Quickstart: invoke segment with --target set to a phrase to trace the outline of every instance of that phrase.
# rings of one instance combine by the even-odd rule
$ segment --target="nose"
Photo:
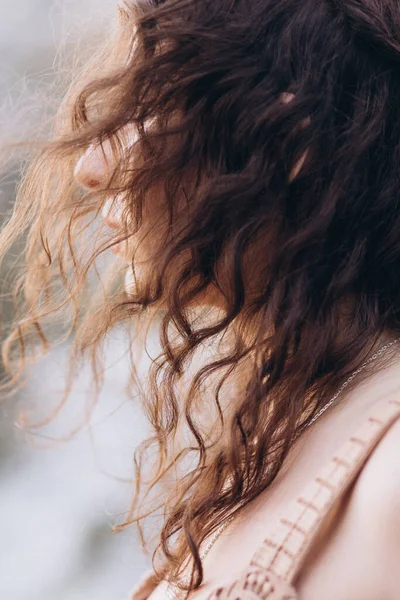
[[[77,162],[74,169],[74,176],[78,184],[91,191],[94,191],[106,185],[112,173],[113,166],[115,163],[111,145],[108,140],[101,144],[91,144]]]
[[[111,143],[110,139],[107,139],[100,144],[92,143],[76,163],[74,171],[74,175],[77,182],[88,190],[93,191],[106,186],[121,156],[117,157],[114,152],[115,146]],[[115,141],[119,143],[123,149],[129,152],[138,139],[137,127],[131,124],[127,124],[119,131],[115,135]]]
[[[110,141],[106,141],[101,144],[91,144],[77,162],[74,169],[74,177],[78,184],[90,191],[94,191],[105,188],[112,174],[116,161]],[[123,199],[119,196],[110,198],[105,201],[102,207],[101,214],[106,224],[111,228],[119,230],[123,228],[123,222],[122,218],[123,210]]]

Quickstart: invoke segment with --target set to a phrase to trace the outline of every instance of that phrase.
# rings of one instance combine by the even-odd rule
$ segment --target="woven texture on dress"
[[[251,566],[243,576],[239,578],[228,586],[218,588],[211,593],[207,600],[298,600],[298,597],[294,589],[286,582],[277,577],[274,573],[269,572],[263,569],[255,569]]]
[[[369,456],[384,434],[400,415],[400,401],[391,399],[386,399],[378,402],[356,433],[349,438],[291,504],[287,507],[274,532],[261,545],[244,571],[244,575],[240,575],[229,585],[217,588],[208,596],[207,600],[298,600],[298,595],[293,587],[296,576],[317,533],[335,503],[354,481],[359,474]],[[157,584],[153,575],[149,574],[141,580],[134,590],[131,600],[145,600]]]
[[[292,584],[318,531],[336,502],[356,478],[374,448],[393,422],[400,416],[400,402],[396,400],[386,400],[379,403],[357,431],[346,442],[320,471],[318,475],[308,484],[300,495],[288,507],[273,533],[262,544],[253,557],[251,564],[255,567],[273,573],[282,580]]]

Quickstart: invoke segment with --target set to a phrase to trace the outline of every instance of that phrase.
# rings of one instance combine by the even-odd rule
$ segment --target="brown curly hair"
[[[191,588],[199,586],[204,576],[198,546],[219,525],[257,497],[274,480],[296,436],[365,357],[382,332],[398,335],[400,330],[400,6],[395,0],[188,0],[140,1],[121,7],[118,39],[86,69],[84,85],[76,81],[60,111],[53,137],[32,164],[20,187],[15,210],[0,237],[1,256],[22,232],[27,231],[25,266],[15,290],[19,315],[2,351],[12,385],[19,379],[25,362],[36,354],[37,342],[47,349],[46,322],[56,316],[66,337],[74,333],[72,364],[77,364],[82,353],[91,354],[97,380],[102,379],[98,345],[117,322],[135,323],[135,319],[162,306],[160,339],[163,350],[149,371],[149,392],[142,398],[155,435],[137,450],[136,497],[127,523],[142,520],[138,500],[155,489],[160,496],[148,513],[164,505],[164,517],[157,550],[171,579],[178,581],[186,558],[193,561]],[[120,289],[120,271],[102,283],[100,295],[93,295],[89,273],[96,272],[98,259],[115,243],[132,240],[144,230],[151,256],[146,276],[129,295]],[[73,164],[88,144],[111,144],[116,161],[112,175],[102,190],[85,194],[73,182]],[[124,229],[110,238],[96,221],[106,198],[124,199]],[[184,394],[178,387],[198,350],[203,358],[211,343],[212,359],[194,373]],[[214,294],[216,309],[200,310],[205,292]],[[152,464],[151,481],[144,481],[143,472]],[[234,392],[222,394],[228,382],[234,382]],[[127,131],[136,132],[134,142],[126,143]],[[135,253],[130,266],[135,273]]]

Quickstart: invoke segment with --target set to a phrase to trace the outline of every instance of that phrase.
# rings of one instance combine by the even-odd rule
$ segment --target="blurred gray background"
[[[66,408],[49,426],[29,437],[15,425],[18,411],[32,405],[47,407],[55,404],[62,390],[68,348],[59,348],[33,369],[26,386],[16,398],[0,400],[0,598],[10,600],[117,600],[127,598],[129,590],[149,563],[140,549],[135,526],[117,534],[111,533],[111,526],[120,521],[128,505],[131,493],[132,455],[134,447],[145,434],[145,424],[138,406],[124,396],[127,372],[121,333],[117,331],[107,346],[107,372],[105,385],[90,428],[85,428],[69,442],[52,441],[67,433],[69,422],[74,423],[76,415],[82,412],[91,376],[85,367]],[[56,76],[52,67],[61,38],[72,49],[76,40],[82,45],[99,35],[116,10],[116,0],[0,0],[0,122],[2,139],[21,138],[41,117],[43,92]],[[2,175],[0,190],[0,212],[10,209],[18,174],[15,168]],[[0,277],[5,277],[6,264]]]

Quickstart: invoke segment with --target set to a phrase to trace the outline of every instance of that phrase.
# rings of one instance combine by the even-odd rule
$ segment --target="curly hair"
[[[37,341],[44,350],[50,345],[44,324],[51,317],[58,317],[66,336],[74,334],[72,361],[89,352],[100,380],[99,344],[118,321],[134,325],[136,318],[162,306],[160,339],[163,350],[149,370],[149,393],[142,398],[155,435],[137,450],[136,496],[125,524],[145,518],[139,500],[156,489],[164,517],[155,556],[162,557],[159,573],[179,583],[186,560],[192,561],[191,590],[200,586],[203,576],[200,543],[222,523],[253,500],[273,482],[296,437],[336,389],[363,360],[381,333],[400,334],[400,4],[395,0],[188,0],[140,1],[121,7],[118,40],[87,69],[84,83],[75,82],[62,106],[52,139],[31,165],[20,188],[14,213],[0,236],[1,255],[23,231],[27,231],[25,266],[15,290],[19,315],[2,351],[12,385],[19,379],[25,362],[36,354]],[[114,243],[131,242],[142,231],[153,250],[146,280],[138,278],[131,294],[121,291],[115,276],[103,281],[100,295],[93,296],[89,274],[97,270],[96,262]],[[116,161],[114,171],[102,190],[83,194],[73,182],[73,163],[88,144],[111,144]],[[106,198],[124,199],[124,230],[110,239],[93,226]],[[203,355],[211,343],[212,358],[192,375],[185,393],[176,391],[197,350]],[[199,315],[202,296],[209,289],[219,298],[218,309]],[[234,394],[221,394],[230,377],[235,383]],[[187,437],[182,447],[175,440],[181,425]],[[142,472],[151,463],[152,477],[146,482]],[[130,266],[135,274],[135,255]]]

